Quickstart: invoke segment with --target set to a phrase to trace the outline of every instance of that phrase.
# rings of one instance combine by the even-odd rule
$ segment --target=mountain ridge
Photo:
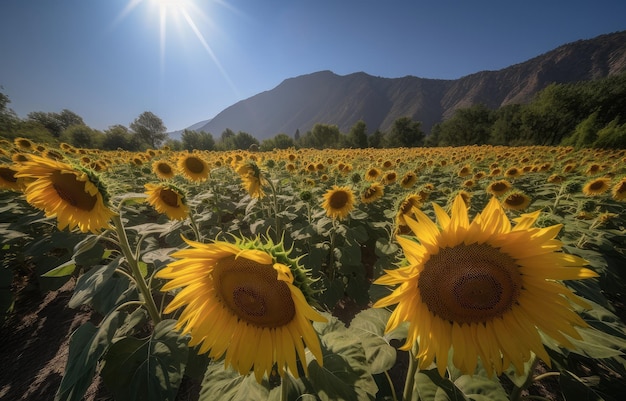
[[[315,123],[333,124],[338,126],[341,132],[347,132],[356,121],[364,120],[370,133],[378,129],[386,131],[397,118],[406,116],[422,123],[422,129],[428,133],[434,124],[451,117],[457,109],[481,103],[490,108],[496,108],[509,104],[530,102],[537,92],[552,83],[567,83],[595,79],[626,72],[626,30],[568,43],[525,61],[499,70],[487,70],[474,73],[455,79],[429,79],[409,75],[398,78],[387,78],[370,75],[364,72],[355,72],[343,76],[324,70],[285,79],[277,86],[231,105],[197,129],[219,136],[227,127],[235,132],[244,131],[261,140],[272,137],[279,133],[285,133],[291,136],[298,130],[303,133],[311,129]]]

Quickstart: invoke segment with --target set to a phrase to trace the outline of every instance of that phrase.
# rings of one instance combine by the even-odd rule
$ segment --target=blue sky
[[[482,70],[497,70],[524,61],[570,42],[626,29],[626,0],[573,0],[566,2],[538,0],[513,1],[505,0],[130,0],[1,0],[0,8],[0,90],[11,99],[9,106],[23,119],[31,111],[57,112],[68,108],[82,117],[88,126],[103,130],[114,124],[128,125],[144,111],[151,111],[161,118],[169,131],[178,130],[212,117],[236,102],[273,88],[285,79],[322,70],[330,70],[341,75],[362,71],[372,75],[392,78],[410,75],[426,78],[454,79]]]

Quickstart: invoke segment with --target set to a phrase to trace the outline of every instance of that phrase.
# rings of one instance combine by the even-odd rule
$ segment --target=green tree
[[[19,119],[14,111],[8,107],[10,100],[8,96],[1,92],[0,93],[0,135],[7,136],[13,132],[14,132],[19,122]],[[4,89],[1,87],[0,85],[0,89]]]
[[[35,121],[26,119],[28,120],[18,120],[15,126],[15,130],[11,133],[11,132],[5,134],[5,136],[12,138],[17,137],[23,137],[28,138],[38,143],[54,143],[58,142],[58,138],[56,138],[43,126],[39,123]]]
[[[181,144],[182,148],[190,151],[195,149],[200,150],[215,150],[215,141],[212,135],[208,132],[200,131],[201,132],[186,129],[181,136]]]
[[[167,130],[161,119],[150,111],[144,112],[129,125],[130,128],[134,133],[137,138],[151,148],[158,148],[164,140],[168,138]]]
[[[388,147],[418,147],[423,145],[424,138],[424,134],[421,128],[421,122],[415,121],[408,117],[401,117],[395,120],[390,130],[386,136],[386,142]]]
[[[359,120],[351,127],[350,131],[347,136],[347,140],[348,146],[356,148],[367,148],[368,144],[367,127],[365,121]]]
[[[83,119],[75,113],[67,109],[63,109],[60,113],[48,112],[43,112],[39,111],[28,113],[27,118],[40,124],[48,130],[54,138],[59,138],[63,132],[65,130],[74,125],[81,125],[85,126]]]
[[[66,127],[63,127],[61,121],[57,119],[55,113],[51,113],[39,111],[34,112],[27,113],[27,119],[37,123],[44,127],[53,137],[58,138],[62,135],[61,134]]]
[[[262,141],[260,145],[260,151],[270,151],[274,149],[287,149],[295,146],[294,140],[288,135],[284,133],[280,133],[272,138],[268,138]]]
[[[120,125],[114,125],[105,130],[103,139],[102,144],[103,149],[108,150],[113,150],[122,149],[132,151],[138,150],[137,143],[136,141],[133,141],[133,137],[129,130],[126,126]]]
[[[235,149],[247,150],[254,145],[258,147],[260,143],[257,139],[247,132],[240,131],[232,138],[232,142]]]
[[[597,132],[597,140],[591,145],[595,148],[626,149],[626,124],[618,124],[618,119],[617,117],[603,128]]]
[[[488,143],[492,127],[492,112],[485,105],[479,104],[468,108],[458,109],[452,118],[440,124],[439,146],[453,146],[480,145]]]
[[[573,134],[565,138],[561,141],[561,145],[566,146],[572,146],[578,149],[591,146],[598,137],[598,132],[601,127],[598,123],[598,112],[594,112],[588,117],[577,125]]]
[[[488,141],[489,144],[496,145],[522,145],[525,143],[520,143],[521,140],[522,124],[521,112],[524,106],[519,104],[512,104],[501,107],[493,113],[493,121]]]
[[[312,131],[308,131],[305,135],[301,137],[298,143],[301,147],[321,149],[328,148],[338,148],[341,143],[341,134],[337,125],[332,125],[317,123],[313,126]]]
[[[383,146],[384,135],[381,130],[376,130],[374,133],[368,136],[368,146],[372,148],[382,148]]]
[[[64,130],[60,138],[61,141],[66,142],[76,147],[83,148],[101,148],[104,138],[101,132],[96,131],[85,125],[73,125]]]

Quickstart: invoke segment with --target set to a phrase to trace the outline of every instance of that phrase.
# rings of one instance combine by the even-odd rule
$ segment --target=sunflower
[[[516,167],[511,167],[505,171],[504,176],[510,178],[515,178],[521,176],[523,171]]]
[[[508,192],[512,187],[512,186],[509,181],[505,180],[497,180],[499,181],[494,181],[489,184],[486,189],[487,192],[493,195],[498,196],[502,195]]]
[[[407,226],[407,224],[404,217],[410,215],[413,208],[420,208],[423,204],[422,197],[418,194],[410,194],[403,199],[398,206],[395,220],[397,226]]]
[[[466,165],[461,168],[458,173],[457,173],[459,177],[465,177],[473,174],[471,166]]]
[[[171,280],[163,286],[162,292],[182,288],[164,311],[170,313],[179,308],[184,307],[175,327],[191,337],[189,347],[199,346],[198,353],[208,353],[211,358],[218,359],[224,357],[225,367],[231,366],[242,375],[247,375],[252,368],[258,382],[275,367],[281,377],[287,369],[298,378],[297,354],[306,375],[307,368],[304,345],[309,349],[320,365],[322,365],[322,351],[311,321],[327,320],[313,309],[307,301],[309,278],[297,262],[289,259],[281,244],[275,245],[269,241],[264,245],[260,241],[240,240],[235,244],[220,242],[205,244],[186,240],[191,248],[177,251],[172,256],[179,259],[158,272],[156,277]]]
[[[381,198],[384,194],[384,186],[381,184],[376,182],[371,184],[364,189],[361,194],[361,201],[365,204],[372,203]]]
[[[379,178],[381,174],[381,170],[375,167],[372,167],[368,169],[365,174],[365,180],[369,181],[373,181]]]
[[[145,185],[148,203],[158,212],[164,214],[171,220],[184,220],[189,214],[189,210],[185,200],[185,196],[182,190],[170,184],[161,184],[157,185],[149,183]]]
[[[21,192],[23,188],[23,179],[20,179],[15,176],[17,172],[14,168],[3,163],[0,167],[0,189],[7,189],[16,192]]]
[[[506,209],[519,211],[524,210],[528,207],[531,201],[530,197],[524,193],[518,190],[513,190],[505,194],[502,200],[502,207]]]
[[[20,150],[31,151],[35,148],[35,146],[32,141],[26,138],[18,137],[14,139],[14,144],[16,148]]]
[[[611,182],[610,178],[604,177],[592,180],[588,182],[583,186],[582,191],[586,196],[595,196],[600,195],[606,192],[610,187],[610,182]]]
[[[65,163],[48,159],[40,156],[32,155],[30,160],[18,166],[18,172],[14,177],[32,180],[24,190],[27,202],[33,206],[44,211],[47,217],[56,216],[59,230],[71,229],[78,226],[81,231],[94,233],[110,227],[109,219],[116,214],[107,207],[108,196],[105,188],[94,173],[80,168],[75,168]]]
[[[238,166],[236,170],[243,182],[243,184],[246,189],[251,197],[261,199],[265,196],[262,186],[266,181],[259,168],[255,162],[251,161]]]
[[[348,215],[354,206],[354,195],[352,190],[348,187],[339,187],[335,185],[323,195],[324,201],[322,206],[326,211],[327,216],[333,219],[343,219],[348,216]]]
[[[404,175],[400,182],[400,186],[403,188],[408,189],[413,187],[417,181],[417,176],[414,172],[410,171]]]
[[[626,178],[623,178],[623,179],[614,185],[611,191],[613,200],[622,201],[626,200]]]
[[[397,173],[393,170],[389,170],[384,173],[382,179],[382,183],[385,185],[389,185],[394,183],[397,179]]]
[[[582,267],[587,262],[578,257],[560,252],[563,243],[555,239],[562,225],[540,228],[532,227],[539,216],[539,211],[521,216],[513,227],[496,198],[492,198],[483,211],[470,223],[465,205],[460,196],[453,203],[451,217],[438,205],[433,205],[439,227],[418,209],[413,209],[416,219],[405,217],[416,237],[397,236],[409,266],[387,271],[375,284],[399,285],[391,294],[375,303],[374,307],[384,307],[397,304],[387,324],[386,332],[393,330],[405,321],[410,322],[407,340],[401,349],[410,351],[417,342],[419,367],[425,370],[434,360],[441,376],[447,367],[449,351],[453,349],[452,363],[465,374],[473,374],[479,358],[490,377],[495,371],[499,376],[512,363],[520,375],[524,370],[524,363],[530,359],[532,352],[550,365],[550,358],[543,345],[541,335],[549,336],[565,347],[574,347],[568,337],[582,339],[575,326],[588,326],[572,309],[571,301],[587,307],[586,303],[558,281],[597,277],[595,272]]]
[[[171,164],[164,160],[158,160],[152,163],[152,169],[153,171],[159,179],[165,180],[174,177],[175,173],[175,169]]]
[[[209,177],[210,170],[209,166],[207,162],[197,155],[193,154],[185,154],[178,159],[177,165],[179,170],[188,180],[197,182],[204,181]]]

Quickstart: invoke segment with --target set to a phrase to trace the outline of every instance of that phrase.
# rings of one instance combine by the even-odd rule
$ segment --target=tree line
[[[494,110],[480,104],[457,110],[450,119],[434,125],[428,135],[422,130],[421,122],[404,117],[397,118],[387,132],[378,129],[370,133],[364,121],[357,121],[347,133],[341,133],[337,125],[319,123],[303,134],[298,130],[291,136],[286,133],[279,133],[273,137],[260,141],[248,132],[225,129],[217,139],[210,132],[183,130],[180,140],[169,138],[162,120],[147,110],[127,126],[115,125],[102,132],[88,127],[80,116],[69,110],[63,110],[59,113],[41,112],[30,112],[25,119],[19,119],[8,106],[10,99],[0,91],[0,137],[25,137],[41,142],[64,142],[82,148],[121,149],[134,151],[166,145],[175,150],[216,150],[257,149],[263,151],[292,148],[370,148],[457,146],[486,144],[515,146],[528,145],[561,145],[577,147],[626,148],[626,73],[606,78],[569,84],[552,84],[540,91],[530,103],[507,105]]]

